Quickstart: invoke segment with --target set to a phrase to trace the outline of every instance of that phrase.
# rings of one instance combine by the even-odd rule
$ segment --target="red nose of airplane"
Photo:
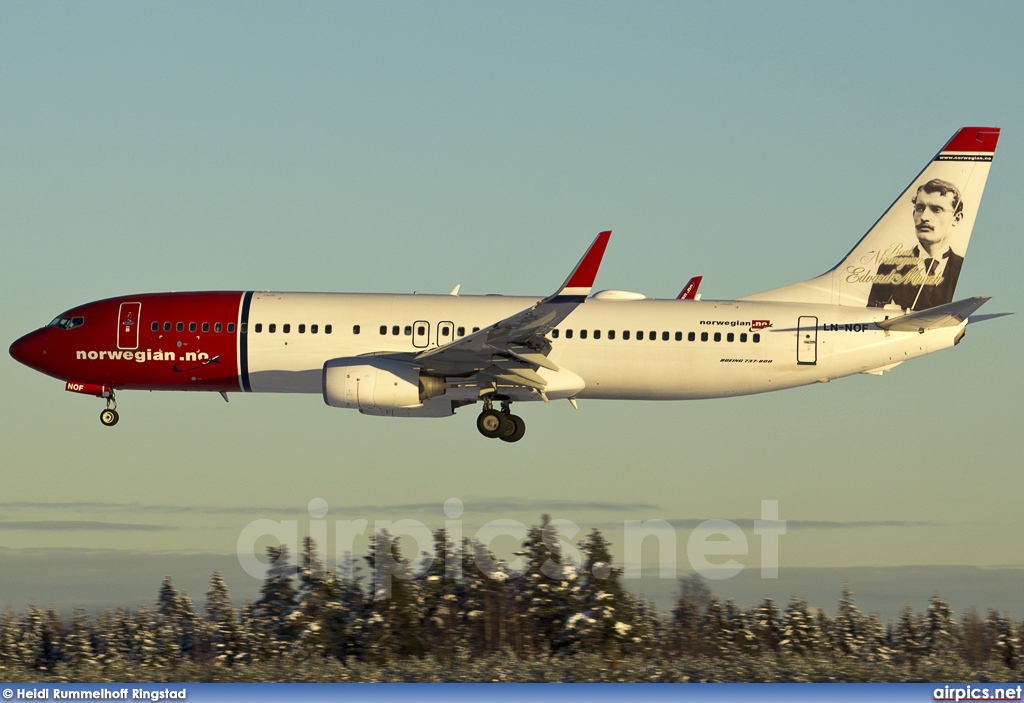
[[[19,362],[34,369],[38,370],[42,361],[42,357],[46,352],[40,348],[37,332],[33,332],[23,336],[14,342],[9,348],[9,352],[12,357]]]

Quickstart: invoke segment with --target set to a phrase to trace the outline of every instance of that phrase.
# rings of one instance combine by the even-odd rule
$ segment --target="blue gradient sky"
[[[1024,98],[1020,94],[1022,5],[946,3],[515,3],[180,3],[5,3],[0,6],[0,293],[0,338],[7,344],[74,304],[113,295],[165,290],[255,289],[422,292],[545,294],[556,288],[599,229],[615,231],[596,285],[670,298],[691,275],[702,274],[704,298],[731,298],[812,277],[836,263],[955,130],[970,123],[1004,128],[957,295],[993,295],[984,312],[1024,310],[1019,269]],[[477,436],[472,407],[446,420],[388,420],[327,408],[318,396],[234,396],[228,406],[216,395],[122,393],[118,427],[101,428],[98,400],[65,393],[61,383],[0,358],[0,380],[9,397],[0,416],[0,558],[8,570],[36,559],[53,566],[54,600],[94,603],[110,584],[85,584],[60,568],[94,549],[110,558],[109,583],[139,554],[221,554],[230,562],[241,530],[254,518],[308,520],[307,503],[321,497],[331,506],[326,519],[415,519],[440,527],[445,499],[462,498],[467,532],[498,517],[536,523],[543,512],[608,531],[620,557],[622,520],[679,519],[680,573],[688,570],[683,549],[695,518],[743,519],[752,550],[743,563],[756,568],[758,547],[750,526],[765,498],[779,500],[780,518],[794,522],[781,544],[781,577],[789,567],[1021,566],[1022,328],[1017,316],[971,327],[963,345],[886,373],[758,397],[685,403],[596,402],[522,406],[530,433],[515,446]],[[24,607],[32,588],[8,580],[0,590],[0,605]],[[198,560],[170,575],[203,586],[210,562]],[[975,595],[953,605],[998,605],[981,577]],[[228,581],[238,598],[255,592],[257,581]],[[139,581],[137,598],[153,598],[160,583]]]

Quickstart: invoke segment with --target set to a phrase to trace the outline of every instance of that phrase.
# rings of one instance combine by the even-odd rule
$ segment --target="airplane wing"
[[[695,300],[700,285],[702,280],[702,276],[695,276],[689,280],[677,297],[680,300]]]
[[[973,297],[882,321],[876,323],[879,328],[897,331],[920,331],[958,325],[966,319],[988,301],[991,297]]]
[[[536,372],[540,367],[557,372],[560,368],[547,358],[552,346],[546,335],[580,305],[590,293],[611,233],[601,232],[559,289],[534,305],[477,332],[441,347],[425,351],[415,356],[412,362],[430,373],[448,376],[468,376],[476,374],[484,380],[527,387],[542,393],[547,382]]]

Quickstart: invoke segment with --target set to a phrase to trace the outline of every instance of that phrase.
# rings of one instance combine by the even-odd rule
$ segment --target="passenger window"
[[[202,322],[202,330],[204,333],[210,331],[210,326],[208,322],[204,322],[203,324]]]
[[[702,332],[701,335],[701,341],[703,342],[707,342],[708,340],[708,333],[706,332]]]
[[[227,330],[229,333],[233,333],[235,330],[235,323],[228,323]]]
[[[609,330],[608,333],[608,337],[606,337],[610,340],[614,340],[615,338],[615,330]]]
[[[356,335],[360,334],[360,324],[359,326],[358,324],[353,326],[353,334]],[[329,330],[330,326],[331,325],[326,325],[325,328],[325,334],[330,334]]]
[[[256,323],[254,326],[254,332],[257,333],[261,333],[262,331],[262,323]]]
[[[332,325],[328,324],[324,326],[324,333],[328,335],[332,333]],[[359,326],[357,324],[356,326],[356,332],[358,335],[358,330]]]
[[[379,327],[379,331],[380,335],[386,335],[387,333],[387,327],[386,325],[382,325]]]
[[[668,341],[669,339],[669,332],[667,331],[663,331],[662,336],[662,340],[664,341]]]
[[[734,334],[732,333],[728,333],[727,336],[727,342],[733,342],[734,340]]]
[[[287,323],[282,325],[282,332],[286,334],[291,332],[290,331],[290,324]]]
[[[560,330],[556,328],[551,330],[551,332],[552,338],[558,339],[560,335]]]
[[[241,323],[240,332],[244,335],[247,331],[247,323]],[[228,329],[229,333],[233,331],[234,325],[233,323],[229,323]]]
[[[192,332],[196,332],[197,328],[197,323],[193,322],[192,321],[189,325],[189,331]]]
[[[760,341],[760,334],[756,333],[755,332],[752,336],[752,342],[755,343],[759,343]]]
[[[650,331],[649,334],[649,340],[653,341],[656,339],[657,335],[658,334],[654,331]]]
[[[630,336],[631,334],[629,330],[624,330],[623,333],[623,340],[630,340]]]
[[[179,332],[183,332],[184,330],[184,323],[179,321],[176,325],[176,331]]]
[[[479,331],[481,329],[478,327],[473,327],[472,332],[475,333]]]
[[[461,326],[457,328],[457,336],[461,337],[466,335],[465,334],[465,327]]]
[[[400,328],[398,325],[394,325],[391,330],[392,336],[396,336],[400,334]]]
[[[582,339],[586,339],[588,335],[588,331],[585,329],[580,331],[580,338]]]
[[[691,331],[690,331],[687,336],[688,341],[690,342],[694,342],[696,338],[695,332]]]
[[[572,329],[567,329],[565,333],[566,338],[569,339],[573,338],[574,333]]]
[[[741,343],[746,343],[747,341],[747,334],[745,333],[741,333],[739,339]]]
[[[316,324],[311,324],[310,327],[310,333],[313,334],[317,334],[318,332],[318,325]]]
[[[412,334],[412,326],[407,324],[404,328],[404,335],[407,336],[411,336]]]
[[[275,333],[276,331],[276,323],[270,323],[268,326],[268,332],[271,333]]]
[[[158,331],[159,326],[158,322],[154,321],[151,325],[151,331],[155,332]]]
[[[636,336],[637,341],[643,341],[644,335],[643,331],[637,331]]]
[[[167,332],[171,331],[171,326],[172,326],[171,322],[164,322],[163,329],[166,333]]]
[[[305,324],[299,324],[297,330],[299,334],[301,334],[305,333],[306,329],[306,328]]]
[[[222,324],[223,323],[218,322],[214,324],[214,329],[215,333],[221,333],[223,329]]]
[[[594,333],[594,339],[598,341],[601,337],[601,331],[599,330],[595,330]]]
[[[444,337],[448,337],[450,333],[451,329],[446,325],[441,327],[441,335]]]
[[[418,327],[417,325],[417,335],[422,335],[426,334],[426,330],[424,326],[423,325],[419,325]]]
[[[715,334],[714,332],[714,341],[717,342],[721,342],[722,337],[720,332],[716,332]]]
[[[676,331],[675,334],[675,341],[682,341],[682,334],[680,331]]]

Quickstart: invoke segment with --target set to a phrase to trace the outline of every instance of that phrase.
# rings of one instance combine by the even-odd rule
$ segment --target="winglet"
[[[581,300],[586,298],[590,293],[612,231],[605,231],[600,233],[558,291],[546,300],[551,301],[558,299],[572,299]]]
[[[695,300],[696,298],[697,292],[702,280],[702,276],[695,276],[689,280],[677,297],[680,300]]]

